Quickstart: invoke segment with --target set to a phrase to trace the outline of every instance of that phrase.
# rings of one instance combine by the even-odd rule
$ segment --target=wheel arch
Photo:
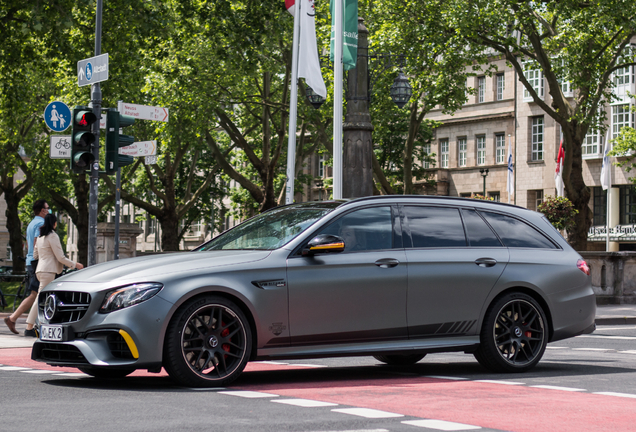
[[[255,358],[257,350],[257,326],[251,309],[241,297],[222,290],[210,289],[196,291],[196,292],[191,295],[180,299],[179,303],[175,305],[166,321],[161,338],[162,354],[166,341],[166,333],[168,328],[180,309],[191,300],[210,295],[214,295],[231,301],[239,307],[246,317],[252,334],[252,345],[250,355],[250,361]],[[163,353],[162,355],[162,362],[163,360]]]
[[[479,328],[480,330],[484,324],[483,318],[494,303],[504,296],[511,293],[516,293],[516,292],[525,294],[533,298],[542,308],[547,320],[548,332],[548,343],[553,339],[554,328],[551,310],[545,298],[537,291],[531,288],[522,286],[512,286],[501,291],[488,302],[487,306],[484,310]]]

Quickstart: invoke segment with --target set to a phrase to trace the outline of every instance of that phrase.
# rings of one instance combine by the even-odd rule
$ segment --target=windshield
[[[194,251],[221,250],[272,250],[283,246],[300,234],[317,220],[335,209],[342,202],[331,202],[327,203],[313,203],[309,205],[298,205],[281,207],[256,216],[237,226],[196,249]]]

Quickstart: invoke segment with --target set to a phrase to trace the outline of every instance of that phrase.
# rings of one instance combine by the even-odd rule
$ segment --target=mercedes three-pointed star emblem
[[[54,294],[50,294],[47,298],[45,302],[44,309],[44,315],[46,319],[50,321],[54,316],[56,311],[57,300]]]

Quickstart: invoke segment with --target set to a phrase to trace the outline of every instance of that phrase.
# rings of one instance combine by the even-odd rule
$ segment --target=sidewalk
[[[636,324],[636,305],[626,304],[622,305],[607,305],[597,306],[596,325],[629,325]],[[26,319],[23,315],[16,324],[16,328],[20,333],[16,335],[10,332],[2,319],[10,314],[0,312],[0,349],[5,348],[12,348],[31,347],[37,338],[23,336],[26,325]]]

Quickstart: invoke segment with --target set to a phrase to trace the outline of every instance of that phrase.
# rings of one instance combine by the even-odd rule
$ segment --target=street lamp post
[[[485,199],[486,195],[486,177],[488,176],[489,170],[488,168],[484,169],[483,168],[479,170],[483,178],[483,196]]]

